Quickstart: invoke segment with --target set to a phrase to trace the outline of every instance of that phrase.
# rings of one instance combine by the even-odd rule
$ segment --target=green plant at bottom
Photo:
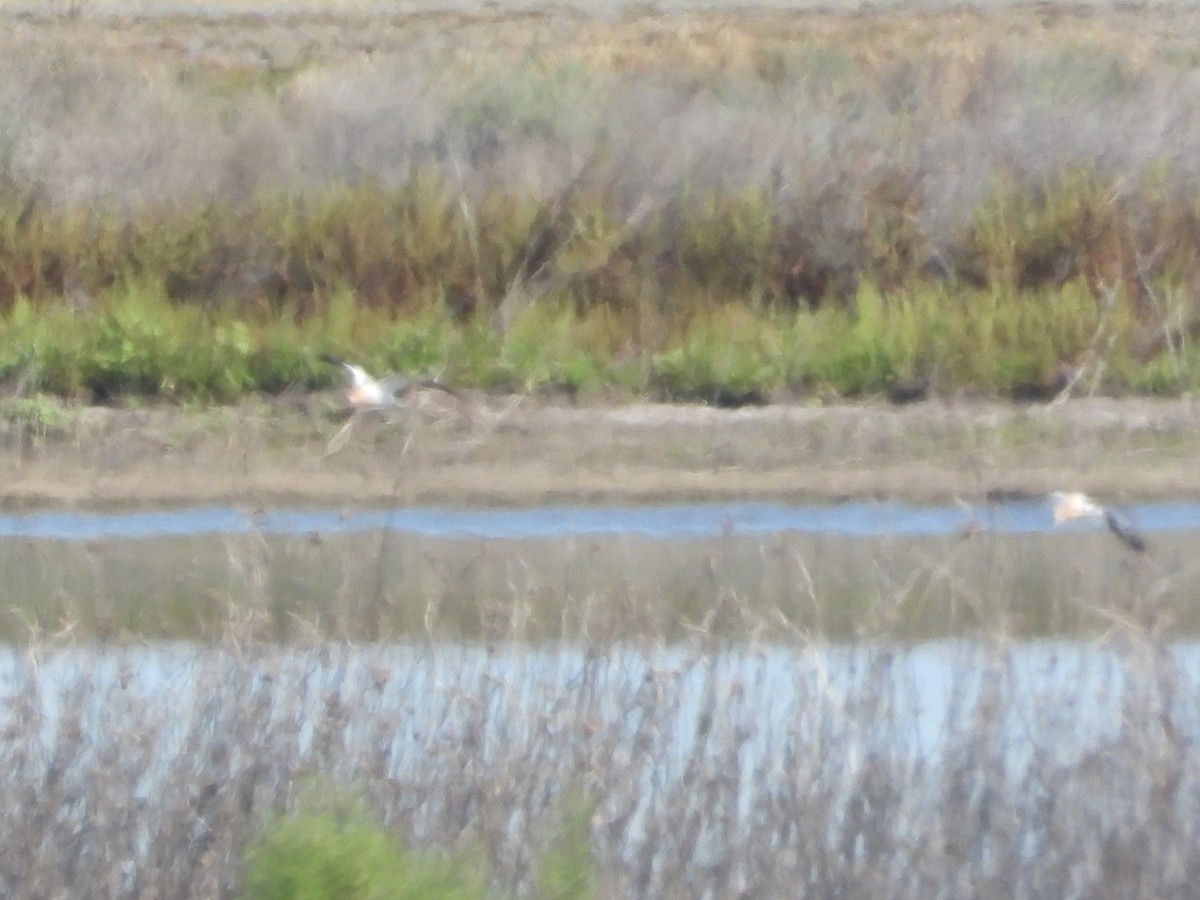
[[[544,900],[588,900],[595,895],[595,869],[591,855],[589,822],[594,808],[584,797],[569,797],[563,804],[561,826],[539,858],[538,897]]]
[[[298,810],[274,821],[247,853],[243,895],[249,900],[474,900],[490,896],[480,865],[467,852],[449,856],[407,848],[397,836],[377,823],[362,803],[334,788],[317,784]],[[588,900],[595,895],[596,871],[590,848],[591,802],[571,793],[556,812],[554,834],[537,858],[537,897],[547,900]]]
[[[419,851],[404,846],[396,836],[374,822],[359,804],[344,803],[306,808],[276,821],[248,853],[244,896],[252,900],[442,900],[469,900],[486,897],[486,886],[470,866],[464,866],[462,860]]]

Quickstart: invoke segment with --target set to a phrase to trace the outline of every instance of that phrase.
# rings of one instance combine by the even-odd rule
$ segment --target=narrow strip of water
[[[666,539],[795,532],[847,536],[937,536],[975,528],[1010,534],[1047,533],[1055,528],[1048,504],[1040,501],[1006,502],[977,507],[963,506],[924,507],[890,502],[855,502],[821,505],[745,502],[633,506],[551,506],[515,509],[480,509],[421,507],[363,510],[288,508],[251,511],[234,507],[184,507],[163,510],[120,512],[38,512],[0,516],[0,537],[68,539],[135,538],[221,534],[351,534],[384,530],[447,538],[462,537],[519,539],[585,535],[630,534]],[[1200,502],[1139,504],[1120,510],[1124,518],[1143,531],[1200,529]],[[1104,527],[1096,522],[1073,527]]]

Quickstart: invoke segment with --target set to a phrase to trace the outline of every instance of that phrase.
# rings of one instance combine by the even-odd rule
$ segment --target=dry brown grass
[[[1076,163],[1096,162],[1119,183],[1169,159],[1171,172],[1186,183],[1195,170],[1192,109],[1197,103],[1186,60],[1200,38],[1200,26],[1181,10],[1105,11],[1067,7],[982,13],[686,13],[602,18],[457,12],[347,20],[332,30],[318,20],[148,18],[116,21],[37,20],[10,34],[1,108],[9,121],[9,172],[64,202],[114,196],[119,204],[194,201],[196,197],[240,198],[279,179],[317,184],[371,177],[390,184],[424,159],[461,163],[467,184],[551,194],[575,174],[600,134],[612,143],[609,165],[598,180],[613,203],[675,199],[680,185],[769,188],[775,178],[785,207],[821,203],[828,241],[854,228],[875,191],[912,193],[915,209],[938,250],[996,180],[1012,179],[1015,188]],[[471,101],[493,104],[497,121],[481,120]],[[470,150],[490,145],[486,159]]]
[[[1200,495],[1200,475],[1193,463],[1197,441],[1196,413],[1191,400],[1113,399],[1079,400],[1045,408],[976,401],[893,407],[876,404],[817,406],[784,405],[733,410],[663,404],[570,405],[531,398],[478,397],[471,400],[472,421],[364,420],[339,452],[325,453],[342,420],[323,415],[330,398],[315,398],[310,411],[296,397],[201,412],[164,406],[127,409],[53,407],[53,422],[35,409],[0,426],[0,460],[11,472],[0,497],[11,508],[236,502],[252,505],[358,503],[528,504],[542,502],[641,502],[744,498],[830,500],[848,497],[900,498],[920,502],[950,502],[956,497],[978,502],[990,489],[1056,490],[1068,485],[1118,501]]]

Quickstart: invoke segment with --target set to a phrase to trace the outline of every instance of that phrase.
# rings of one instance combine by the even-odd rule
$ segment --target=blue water
[[[197,799],[219,785],[219,811],[244,803],[244,821],[259,822],[277,813],[272,798],[328,797],[328,785],[379,805],[419,844],[460,832],[512,855],[547,823],[551,805],[581,789],[594,805],[592,840],[608,842],[609,859],[649,859],[669,829],[684,829],[688,867],[738,862],[738,847],[783,845],[779,824],[794,822],[798,837],[834,863],[861,854],[857,841],[873,832],[847,818],[861,797],[896,838],[896,878],[905,877],[905,853],[926,861],[960,825],[974,853],[1003,853],[1016,869],[1059,853],[1076,869],[1088,864],[1086,854],[1150,833],[1193,842],[1198,800],[1194,747],[1200,742],[1200,644],[1155,647],[1133,640],[1016,643],[949,641],[914,646],[742,645],[715,651],[636,644],[595,647],[452,644],[218,648],[187,645],[0,650],[0,747],[11,784],[6,812],[50,824],[135,873],[152,869],[177,831],[207,837],[211,825]],[[1061,891],[1016,890],[1014,896],[1089,896]],[[970,892],[948,890],[889,896],[968,896]],[[668,886],[657,887],[623,896],[668,896]],[[687,890],[678,896],[727,896],[732,892]]]
[[[400,724],[392,734],[392,778],[415,777],[427,760],[426,737],[441,734],[457,740],[480,710],[469,698],[486,699],[486,719],[515,745],[539,740],[540,720],[556,709],[567,724],[579,720],[641,727],[628,713],[651,685],[655,700],[641,712],[659,719],[663,744],[657,760],[660,777],[679,777],[694,751],[699,721],[715,700],[724,727],[748,729],[754,736],[745,747],[750,756],[772,758],[797,742],[821,745],[823,730],[835,722],[838,742],[855,752],[901,754],[934,764],[970,730],[982,704],[996,701],[1010,765],[1069,764],[1121,733],[1131,696],[1153,681],[1129,655],[1097,643],[1055,640],[992,646],[970,641],[933,642],[904,649],[861,645],[743,647],[705,656],[685,647],[613,647],[598,656],[574,645],[488,647],[465,644],[344,647],[268,652],[251,661],[197,645],[173,644],[117,650],[78,648],[43,654],[33,667],[21,651],[0,651],[0,697],[12,697],[30,676],[38,680],[48,739],[73,688],[86,685],[85,719],[122,723],[136,733],[155,721],[162,754],[169,757],[183,733],[211,714],[218,686],[248,675],[254,690],[293,699],[277,708],[282,718],[261,724],[283,729],[304,753],[331,695],[339,695],[352,712],[344,734],[351,744],[371,718],[382,715]],[[1173,676],[1172,721],[1191,740],[1200,740],[1200,644],[1180,643],[1169,652]],[[886,698],[885,706],[862,707],[863,698]],[[390,673],[386,687],[371,684],[379,671]]]
[[[298,535],[310,533],[349,534],[386,530],[436,537],[549,538],[576,535],[630,534],[656,538],[693,538],[735,534],[761,534],[788,531],[847,536],[930,536],[950,534],[969,525],[1009,534],[1043,533],[1055,529],[1047,503],[1024,500],[971,509],[956,506],[924,507],[888,502],[854,502],[818,505],[745,502],[644,506],[551,506],[523,509],[472,509],[421,507],[343,512],[335,509],[297,508],[252,513],[232,507],[189,507],[170,510],[117,513],[47,512],[0,516],[0,537],[79,539],[252,534]],[[1200,502],[1137,505],[1121,510],[1123,517],[1141,531],[1200,529]],[[1103,528],[1094,523],[1081,523],[1071,528]]]

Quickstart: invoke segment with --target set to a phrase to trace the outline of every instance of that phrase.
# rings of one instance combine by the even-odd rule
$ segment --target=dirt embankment
[[[473,398],[463,409],[357,419],[343,431],[343,419],[308,400],[252,404],[206,411],[85,409],[71,412],[68,423],[47,429],[10,421],[0,429],[0,499],[11,508],[234,502],[252,507],[280,502],[326,504],[527,504],[545,502],[634,502],[748,498],[777,499],[901,498],[915,501],[976,500],[993,491],[1087,490],[1115,500],[1200,494],[1200,406],[1188,400],[1077,400],[1050,407],[1022,407],[984,402],[929,402],[900,408],[878,405],[774,406],[730,410],[640,403],[584,407],[513,398]]]

